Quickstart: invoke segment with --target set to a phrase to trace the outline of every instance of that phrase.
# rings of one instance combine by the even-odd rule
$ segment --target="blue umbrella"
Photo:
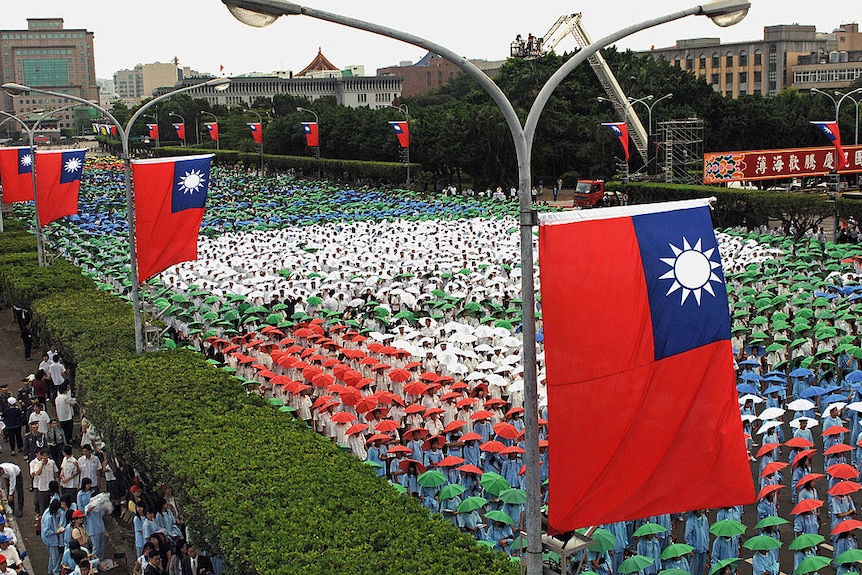
[[[741,384],[737,386],[737,392],[745,394],[752,394],[759,395],[759,391],[755,387],[750,384]]]
[[[764,391],[764,394],[779,393],[786,390],[783,386],[776,385],[772,385]]]
[[[764,378],[758,374],[752,372],[748,372],[743,374],[740,378],[744,381],[760,381]]]
[[[804,398],[818,397],[827,393],[825,389],[819,386],[811,386],[805,390],[801,393],[801,397]]]
[[[790,373],[790,377],[808,377],[813,376],[813,372],[809,369],[800,367],[795,369]]]
[[[738,365],[746,367],[759,367],[760,365],[761,364],[757,361],[752,359],[745,359],[745,360],[738,362]]]
[[[766,377],[763,380],[771,383],[782,384],[782,385],[786,383],[786,379],[779,377],[775,375],[770,375]]]
[[[821,399],[822,404],[827,404],[839,402],[843,402],[847,400],[847,396],[839,394],[831,394]]]
[[[783,380],[786,380],[786,376],[787,377],[785,373],[781,371],[774,370],[765,374],[765,377],[769,378],[770,377],[775,377],[779,378]]]
[[[845,375],[844,380],[850,383],[857,383],[862,382],[862,371],[858,370],[852,371]]]

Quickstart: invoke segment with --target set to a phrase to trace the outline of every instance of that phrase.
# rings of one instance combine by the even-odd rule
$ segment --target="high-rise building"
[[[0,30],[0,77],[4,83],[13,82],[76,96],[99,103],[99,87],[96,81],[94,57],[94,34],[84,29],[64,29],[62,18],[28,18],[26,30]],[[54,110],[73,103],[61,98],[36,94],[29,94],[12,97],[0,90],[0,106],[5,110],[12,110],[15,115],[22,115],[35,110]],[[56,128],[81,130],[80,124],[89,121],[90,112],[76,112],[69,108],[52,116],[57,118]]]

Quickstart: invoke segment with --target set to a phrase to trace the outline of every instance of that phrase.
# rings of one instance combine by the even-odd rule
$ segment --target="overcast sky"
[[[366,74],[373,75],[377,68],[420,59],[425,51],[398,41],[301,16],[283,17],[266,29],[251,28],[234,19],[220,0],[148,0],[144,3],[125,0],[36,0],[31,3],[3,0],[2,29],[25,29],[27,17],[63,17],[66,28],[84,28],[95,33],[96,77],[111,78],[116,70],[134,67],[136,63],[167,62],[177,56],[182,66],[217,75],[222,65],[226,75],[283,70],[299,71],[313,59],[319,47],[335,66],[365,65]],[[474,0],[437,0],[429,2],[410,0],[315,0],[310,6],[399,29],[435,42],[469,58],[493,60],[505,58],[515,34],[543,36],[560,15],[581,11],[585,28],[593,40],[635,23],[696,5],[682,0],[607,0],[583,2],[538,1],[526,2]],[[816,26],[818,32],[829,32],[842,24],[862,20],[862,3],[857,0],[831,0],[824,2],[804,2],[800,0],[751,0],[752,7],[746,20],[732,28],[719,28],[706,18],[693,16],[635,34],[617,44],[620,49],[642,50],[672,45],[679,38],[720,37],[723,42],[762,39],[764,26],[796,23]],[[558,45],[557,52],[575,49],[575,41],[569,36]]]

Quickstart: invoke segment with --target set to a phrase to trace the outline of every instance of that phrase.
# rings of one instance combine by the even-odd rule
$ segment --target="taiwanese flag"
[[[409,148],[409,134],[408,123],[405,121],[389,121],[389,123],[392,127],[399,141],[400,147],[405,148]]]
[[[210,167],[213,154],[132,161],[136,218],[136,245],[139,282],[143,282],[154,275],[176,263],[197,259],[197,240],[205,207],[210,175]]]
[[[837,157],[837,162],[836,171],[843,169],[846,165],[845,155],[841,146],[840,133],[837,122],[831,121],[811,121],[810,123],[818,127],[823,133],[832,143],[836,149]]]
[[[148,123],[147,128],[149,132],[149,138],[158,140],[159,139],[159,135],[158,124],[152,124]]]
[[[172,124],[176,131],[179,138],[184,142],[186,141],[185,127],[184,123],[176,123]]]
[[[318,147],[319,143],[318,124],[315,122],[302,122],[303,129],[306,137],[307,147]]]
[[[630,159],[629,149],[629,138],[627,126],[625,122],[617,122],[615,123],[602,123],[602,125],[608,127],[620,141],[624,150],[626,162]]]
[[[208,131],[210,136],[213,141],[218,141],[219,135],[219,129],[217,123],[204,123]]]
[[[115,136],[117,135],[117,126],[112,124],[107,125],[110,135]]]
[[[737,402],[727,295],[707,199],[540,215],[539,253],[547,378],[549,436],[549,526],[553,532],[662,514],[751,503],[756,500]]]
[[[31,148],[27,147],[7,147],[0,149],[0,183],[2,183],[2,202],[7,203],[29,201],[33,200],[32,166],[33,160]]]
[[[62,217],[78,213],[78,194],[85,156],[86,149],[75,149],[73,150],[45,151],[37,151],[35,156],[37,180],[37,206],[39,223],[44,226]]]
[[[262,145],[262,127],[260,123],[249,123],[247,124],[251,131],[252,135],[255,142]]]

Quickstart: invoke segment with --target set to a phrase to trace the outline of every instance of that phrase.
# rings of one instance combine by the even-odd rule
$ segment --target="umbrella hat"
[[[620,565],[617,571],[621,574],[634,573],[654,564],[654,558],[642,555],[632,555],[623,561]]]
[[[709,575],[712,575],[717,572],[721,571],[725,567],[736,563],[742,560],[741,558],[732,558],[723,559],[717,562],[710,568]]]
[[[788,549],[794,551],[798,551],[810,548],[820,544],[825,540],[825,536],[815,533],[811,533],[807,534],[803,534],[797,537],[788,545]]]
[[[603,528],[599,528],[592,534],[593,544],[587,549],[599,553],[603,553],[613,549],[616,544],[616,537],[609,531]]]
[[[450,484],[442,487],[440,490],[438,495],[441,500],[451,499],[462,494],[466,489],[463,485],[457,484]]]
[[[815,555],[808,557],[801,562],[794,571],[794,575],[803,575],[807,573],[811,573],[819,570],[827,566],[831,561],[829,558]]]
[[[484,473],[480,481],[480,483],[487,492],[497,496],[503,491],[511,488],[511,486],[503,476],[493,472]]]
[[[835,563],[842,564],[853,563],[858,561],[862,561],[862,549],[849,549],[839,554],[835,559]]]
[[[781,517],[775,516],[767,516],[756,524],[754,528],[761,529],[768,527],[784,525],[789,523],[788,520]]]
[[[482,507],[488,502],[485,498],[476,496],[472,496],[463,500],[458,506],[456,510],[460,513],[473,511]]]
[[[747,540],[743,545],[746,548],[755,551],[765,551],[775,549],[781,546],[781,542],[774,538],[766,535],[757,535]]]
[[[502,491],[498,496],[500,500],[507,504],[526,504],[526,493],[524,490],[516,488],[511,488]]]
[[[676,543],[667,546],[662,552],[660,558],[664,560],[676,558],[689,553],[693,551],[694,548],[690,545],[683,543]]]
[[[666,527],[651,522],[647,522],[642,525],[636,530],[634,531],[634,535],[639,537],[646,536],[652,534],[662,533],[668,530]]]
[[[822,506],[824,502],[822,500],[814,499],[805,499],[798,502],[795,507],[791,511],[791,515],[797,515],[803,513],[810,512]]]
[[[493,510],[485,512],[485,518],[510,525],[514,525],[515,523],[514,519],[508,514],[501,510]]]
[[[730,519],[714,522],[709,530],[712,534],[717,536],[732,537],[740,535],[746,531],[746,527],[741,522]]]
[[[840,522],[831,530],[831,535],[836,535],[848,532],[858,528],[862,526],[862,521],[857,520],[853,519],[846,519]]]
[[[424,487],[437,487],[447,482],[446,476],[438,470],[434,469],[432,470],[428,470],[417,477],[417,482]]]

